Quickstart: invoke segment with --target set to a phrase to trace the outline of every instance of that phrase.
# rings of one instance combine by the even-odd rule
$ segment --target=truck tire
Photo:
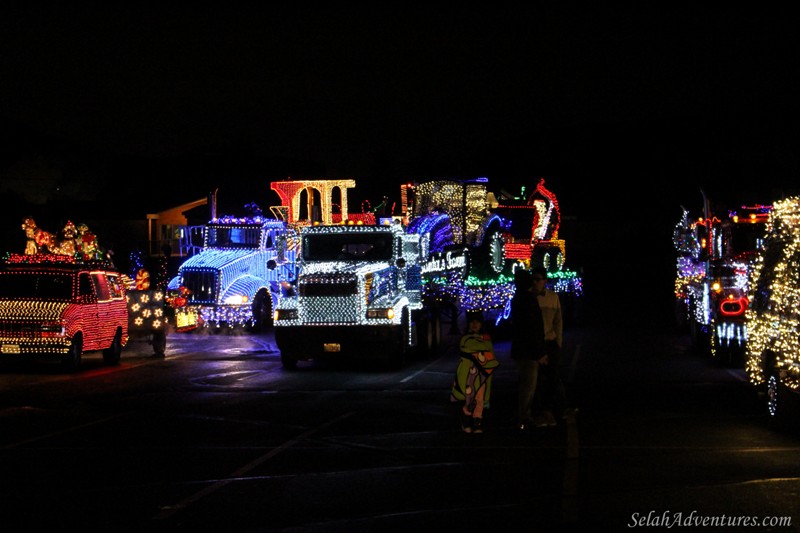
[[[441,317],[438,309],[433,309],[430,311],[429,322],[429,329],[431,337],[431,348],[430,355],[434,356],[439,353],[441,346]]]
[[[689,321],[689,328],[693,351],[702,357],[710,357],[710,338],[708,334],[705,330],[705,326],[699,323],[692,317]]]
[[[429,357],[437,355],[439,351],[441,343],[441,319],[438,309],[431,309],[423,313],[423,317],[418,324],[418,341],[421,348],[419,352],[422,356]]]
[[[272,302],[267,290],[263,290],[259,291],[254,299],[252,307],[252,323],[251,330],[254,332],[262,332],[266,331],[272,327]]]
[[[766,406],[769,417],[769,424],[775,429],[779,431],[786,431],[795,433],[800,425],[797,420],[798,408],[798,398],[797,393],[792,392],[786,385],[782,384],[777,372],[774,371],[767,375],[766,392]]]
[[[82,333],[77,333],[73,338],[69,351],[62,360],[63,367],[68,371],[75,371],[79,369],[81,365],[82,353]]]
[[[498,227],[493,226],[486,231],[482,244],[471,251],[472,256],[470,264],[476,276],[483,279],[496,279],[502,272],[505,267],[505,243],[501,233]]]
[[[103,351],[103,356],[104,364],[111,366],[118,365],[120,361],[122,348],[121,341],[122,332],[120,328],[118,328],[113,339],[111,346]]]
[[[152,339],[152,345],[154,353],[154,356],[163,358],[165,355],[167,340],[167,335],[165,330],[157,330],[153,332]]]
[[[531,265],[545,268],[549,272],[558,272],[562,270],[564,262],[564,257],[559,247],[555,246],[550,246],[545,248],[543,247],[535,248],[532,254]]]
[[[287,350],[281,350],[281,362],[284,369],[291,371],[296,370],[298,361],[297,357],[291,352]]]
[[[291,371],[296,369],[299,357],[292,347],[296,345],[293,339],[294,335],[287,335],[285,328],[275,328],[275,342],[280,352],[281,362],[284,369]]]
[[[674,311],[675,315],[675,325],[678,332],[687,332],[689,323],[688,318],[688,307],[684,299],[676,299]]]
[[[410,314],[408,308],[403,308],[402,312],[401,323],[398,333],[392,346],[387,355],[387,364],[390,370],[400,370],[405,366],[408,353],[408,340],[410,332]]]

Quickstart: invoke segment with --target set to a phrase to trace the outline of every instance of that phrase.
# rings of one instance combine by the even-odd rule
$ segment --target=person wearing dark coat
[[[534,285],[530,271],[518,269],[515,273],[515,292],[511,302],[511,312],[510,316],[512,333],[510,358],[514,361],[518,376],[518,402],[517,419],[518,429],[524,430],[532,426],[531,410],[537,384],[540,365],[547,364],[547,357],[542,313],[536,296],[533,291]]]

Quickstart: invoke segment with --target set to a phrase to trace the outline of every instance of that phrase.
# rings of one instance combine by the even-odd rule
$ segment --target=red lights
[[[749,304],[749,300],[744,296],[736,298],[731,295],[720,303],[720,311],[722,315],[730,317],[733,316],[740,316],[744,314]]]

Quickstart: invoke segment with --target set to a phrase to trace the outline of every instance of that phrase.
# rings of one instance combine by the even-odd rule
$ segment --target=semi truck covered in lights
[[[278,306],[275,315],[275,335],[285,368],[294,368],[299,360],[344,352],[363,353],[396,365],[401,364],[410,352],[429,353],[439,349],[441,309],[503,307],[514,292],[509,279],[502,274],[507,267],[502,236],[505,220],[487,210],[486,179],[464,181],[440,180],[401,187],[403,216],[384,219],[381,224],[369,225],[348,218],[343,209],[342,223],[301,227],[299,270],[296,296],[284,299]],[[468,283],[470,271],[478,273],[489,281]],[[312,186],[326,190],[322,181],[314,181]],[[307,184],[299,181],[291,190],[300,190]],[[287,199],[296,199],[296,195],[284,194]],[[321,194],[323,206],[328,194]]]
[[[768,411],[777,421],[795,423],[800,396],[800,196],[774,202],[762,251],[759,255],[752,272],[752,304],[745,314],[748,333],[746,369],[753,384],[764,389]]]
[[[284,368],[295,369],[297,361],[330,355],[363,353],[394,365],[402,365],[408,352],[416,348],[427,350],[434,349],[439,328],[437,318],[429,314],[423,304],[422,281],[425,254],[419,234],[406,232],[401,223],[389,221],[385,225],[357,225],[309,226],[300,228],[301,248],[296,295],[281,299],[275,311],[275,336]],[[464,254],[448,251],[438,258],[441,264],[462,268],[466,265]]]
[[[771,206],[744,206],[718,219],[706,206],[704,216],[695,220],[690,219],[688,210],[683,209],[682,217],[674,229],[673,242],[677,255],[677,273],[675,285],[676,317],[680,326],[688,328],[695,349],[714,358],[719,363],[739,366],[743,365],[747,339],[745,315],[750,302],[749,280],[764,234]]]
[[[204,246],[201,252],[187,259],[179,268],[178,275],[169,282],[167,289],[172,293],[179,293],[184,300],[187,309],[198,314],[200,324],[206,327],[236,326],[241,325],[260,330],[271,326],[273,311],[281,298],[291,290],[290,285],[295,279],[295,233],[282,221],[260,217],[242,217],[226,216],[211,220],[204,229]]]

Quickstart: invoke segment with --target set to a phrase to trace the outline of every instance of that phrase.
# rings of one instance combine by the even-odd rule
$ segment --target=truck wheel
[[[395,339],[394,345],[388,351],[387,362],[390,369],[395,370],[400,370],[405,366],[408,353],[408,342],[410,331],[410,316],[408,308],[404,308],[402,312],[401,324],[398,335]]]
[[[688,329],[688,307],[684,299],[676,299],[675,304],[675,323],[676,327],[679,332],[686,332]]]
[[[418,337],[420,340],[420,353],[425,356],[434,356],[438,354],[441,342],[441,320],[438,309],[433,309],[424,314],[422,319],[418,326]]]
[[[82,354],[82,335],[78,332],[73,338],[69,351],[62,360],[62,363],[65,369],[69,371],[73,371],[78,370],[81,364]]]
[[[564,261],[564,257],[559,247],[555,246],[551,246],[547,247],[538,247],[533,250],[531,262],[532,266],[537,266],[545,268],[549,272],[557,272],[563,269]]]
[[[697,354],[703,357],[708,357],[710,354],[710,339],[707,333],[703,331],[703,326],[697,322],[694,318],[691,318],[689,322],[690,335],[692,342],[692,347]]]
[[[155,356],[163,358],[165,354],[167,342],[167,335],[165,330],[157,330],[153,332],[152,341],[152,345]]]
[[[475,274],[479,277],[487,279],[495,279],[501,274],[505,266],[505,244],[502,235],[497,227],[493,227],[487,231],[482,243],[478,248],[472,251],[472,264],[475,270]]]
[[[110,347],[103,350],[103,359],[105,364],[110,366],[113,365],[118,365],[120,361],[122,347],[121,344],[121,339],[122,333],[120,328],[118,328],[115,334],[114,338]]]
[[[774,374],[770,374],[766,386],[766,405],[768,413],[774,420],[778,420],[782,414],[779,400],[781,395],[779,389],[780,382],[778,377]]]
[[[433,333],[430,318],[426,312],[423,310],[417,312],[417,316],[414,321],[416,329],[416,356],[423,358],[430,356],[433,352]]]
[[[429,329],[431,337],[431,348],[430,353],[434,356],[438,354],[441,346],[441,317],[438,309],[433,309],[430,314],[429,321]]]
[[[797,399],[794,393],[790,392],[789,388],[783,385],[776,371],[773,370],[768,376],[766,387],[766,402],[767,412],[769,416],[769,425],[774,429],[780,431],[789,431],[793,432],[798,428],[798,423],[796,418],[797,412]]]
[[[296,370],[298,361],[297,357],[293,354],[285,350],[281,350],[281,362],[284,369],[289,370]]]
[[[263,332],[268,330],[272,325],[272,303],[267,291],[263,290],[257,293],[252,306],[252,331],[257,332]]]

